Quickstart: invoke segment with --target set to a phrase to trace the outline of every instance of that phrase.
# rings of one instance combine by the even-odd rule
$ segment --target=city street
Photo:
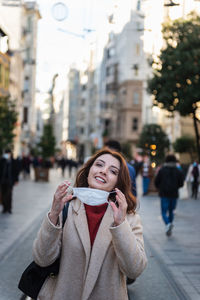
[[[160,212],[159,199],[157,195],[149,195],[141,198],[141,179],[139,176],[137,184],[140,202],[140,207],[139,212],[142,218],[144,229],[145,246],[148,258],[148,266],[141,276],[128,288],[130,300],[174,300],[178,299],[183,300],[200,300],[200,233],[199,235],[200,221],[199,215],[200,207],[200,199],[197,200],[187,199],[185,189],[181,193],[181,197],[176,210],[174,231],[171,237],[165,236],[165,229],[160,216]],[[17,300],[24,299],[22,294],[17,287],[21,273],[31,260],[32,244],[42,220],[45,214],[49,209],[56,186],[63,180],[61,176],[60,170],[51,170],[49,182],[34,182],[33,178],[25,180],[21,179],[18,185],[14,188],[13,203],[13,214],[0,214],[0,268],[1,272],[0,287],[0,300]]]

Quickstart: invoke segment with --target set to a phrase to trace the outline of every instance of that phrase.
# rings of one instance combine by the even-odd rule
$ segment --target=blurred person
[[[66,158],[63,156],[58,160],[58,164],[61,169],[62,175],[63,178],[65,175],[66,162]]]
[[[6,149],[5,152],[0,160],[0,181],[1,197],[3,208],[2,214],[3,213],[12,213],[12,196],[13,186],[18,182],[19,168],[19,163],[13,158],[12,153],[10,149]]]
[[[25,155],[23,152],[22,157],[21,164],[23,176],[24,179],[29,178],[30,178],[30,171],[31,159],[29,155]]]
[[[132,190],[133,195],[136,196],[137,196],[136,183],[136,172],[134,166],[133,167],[130,163],[126,162],[127,164],[128,169],[131,180]],[[110,140],[106,142],[104,146],[107,147],[112,150],[121,153],[121,146],[119,142],[115,140]]]
[[[68,159],[67,158],[66,163],[68,170],[70,179],[72,176],[73,171],[72,173],[72,171],[74,164],[72,159]]]
[[[143,162],[141,161],[136,160],[138,159],[134,159],[130,161],[130,164],[134,167],[136,175],[135,174],[136,178],[140,172],[141,168],[142,168]]]
[[[99,299],[128,300],[126,284],[126,275],[134,279],[141,274],[145,267],[147,262],[144,245],[141,221],[136,209],[136,199],[131,192],[131,183],[127,166],[125,161],[121,154],[107,149],[102,149],[88,160],[77,173],[75,184],[75,188],[71,188],[69,182],[65,181],[59,185],[55,193],[50,211],[44,219],[33,246],[33,254],[35,262],[43,267],[49,265],[60,256],[60,267],[58,275],[54,278],[48,277],[38,296],[38,300],[44,299],[55,300],[77,300],[86,299],[95,300]],[[68,216],[62,229],[62,212],[64,205],[69,202]],[[113,191],[116,199],[108,200]]]
[[[186,180],[185,178],[187,184],[188,196],[193,198],[196,199],[197,199],[198,193],[199,184],[200,174],[200,167],[196,160],[189,166],[186,176]]]
[[[193,165],[192,174],[193,178],[192,185],[192,198],[197,199],[198,192],[199,182],[199,168],[197,162],[194,162]]]
[[[149,188],[150,182],[153,176],[153,168],[151,166],[150,160],[148,156],[146,156],[143,158],[143,162],[141,170],[142,177],[143,191],[143,196],[147,195],[149,191]]]
[[[176,207],[176,205],[178,197],[178,189],[183,186],[184,182],[184,177],[182,172],[181,170],[177,168],[175,155],[171,154],[170,154],[165,157],[165,162],[163,165],[159,170],[155,178],[155,185],[159,191],[159,193],[161,204],[161,212],[163,220],[166,226],[166,235],[169,236],[172,234],[174,215],[174,210]]]

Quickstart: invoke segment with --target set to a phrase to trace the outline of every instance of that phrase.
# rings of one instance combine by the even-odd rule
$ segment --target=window
[[[24,107],[23,114],[23,123],[26,124],[28,123],[28,107]]]
[[[127,90],[125,88],[121,90],[121,94],[124,95],[128,94],[127,93]]]
[[[85,98],[82,98],[81,101],[81,106],[84,106],[85,104]]]
[[[140,55],[140,46],[137,42],[135,50],[136,54],[136,55]]]
[[[32,31],[32,21],[31,16],[28,16],[27,23],[27,31],[30,32]]]
[[[87,87],[86,84],[83,84],[82,87],[82,91],[85,91]]]
[[[27,92],[29,89],[29,78],[30,77],[26,76],[24,82],[24,92]]]
[[[80,134],[84,134],[84,127],[80,127]]]
[[[138,92],[134,92],[133,95],[133,104],[138,105],[139,103],[139,93]]]
[[[108,59],[114,56],[115,52],[115,50],[112,46],[112,48],[107,49],[107,59]]]
[[[31,49],[28,47],[26,50],[26,63],[30,63],[31,57]]]
[[[111,74],[111,67],[107,67],[106,70],[106,76],[110,76]]]
[[[137,11],[139,11],[141,10],[141,0],[138,0],[137,3],[137,9],[136,7]]]
[[[132,121],[132,129],[133,131],[137,131],[138,129],[138,118],[133,118]]]

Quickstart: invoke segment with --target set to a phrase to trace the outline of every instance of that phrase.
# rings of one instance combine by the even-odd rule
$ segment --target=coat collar
[[[110,244],[112,238],[109,229],[113,221],[113,214],[112,209],[109,205],[105,213],[100,225],[91,251],[91,246],[86,214],[85,211],[84,204],[78,199],[74,201],[72,205],[75,213],[75,224],[82,243],[83,245],[86,257],[86,269],[84,278],[85,280],[85,284],[83,294],[83,300],[87,300],[89,297],[93,289],[99,274],[105,255]]]
[[[87,219],[86,215],[85,210],[84,204],[78,199],[71,201],[73,211],[75,212],[74,217],[75,226],[76,226],[79,237],[83,246],[86,258],[86,267],[87,265],[88,267],[90,256],[91,250],[91,246],[89,233]],[[86,273],[87,269],[87,267],[85,269],[85,273]],[[85,275],[84,273],[84,278],[86,275],[86,274]]]

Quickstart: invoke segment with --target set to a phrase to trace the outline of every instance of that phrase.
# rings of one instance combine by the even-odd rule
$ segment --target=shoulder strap
[[[69,205],[69,202],[67,202],[64,206],[62,213],[62,227],[64,227],[65,222],[67,218]]]

